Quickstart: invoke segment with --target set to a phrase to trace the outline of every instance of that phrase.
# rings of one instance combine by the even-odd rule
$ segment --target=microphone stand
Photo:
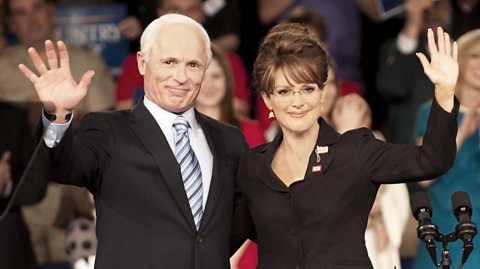
[[[452,263],[450,254],[450,250],[448,248],[448,244],[449,242],[453,242],[459,239],[456,234],[456,232],[453,232],[446,235],[439,233],[439,237],[435,238],[437,242],[441,242],[442,244],[442,252],[441,257],[440,264],[437,265],[437,268],[446,269],[450,269],[450,267]],[[463,267],[463,263],[462,263],[456,268],[459,269]]]
[[[441,234],[440,233],[438,242],[442,242],[442,253],[440,262],[439,267],[440,265],[442,269],[450,269],[451,263],[450,251],[448,248],[448,244],[449,242],[453,242],[457,240],[457,236],[456,236],[455,232],[453,232],[446,235]]]

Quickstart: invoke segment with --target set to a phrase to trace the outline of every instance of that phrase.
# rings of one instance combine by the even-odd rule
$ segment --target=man
[[[65,123],[71,119],[73,111],[85,95],[94,73],[91,69],[85,73],[78,84],[69,74],[68,52],[64,43],[58,41],[59,61],[52,41],[44,43],[49,64],[42,61],[34,47],[28,50],[38,74],[34,73],[22,63],[19,67],[23,74],[35,85],[36,91],[44,106],[45,146],[40,150],[48,153],[50,166],[52,170],[51,178],[63,183],[85,186],[94,194],[96,206],[98,247],[95,268],[147,268],[204,269],[229,268],[229,231],[234,192],[234,178],[239,157],[246,147],[246,143],[239,129],[222,124],[196,112],[193,107],[211,56],[209,37],[202,26],[184,15],[167,14],[153,21],[145,30],[141,38],[141,51],[137,53],[139,71],[144,77],[145,97],[133,110],[91,114],[84,117],[77,136],[73,138],[70,127],[62,134]]]
[[[38,99],[32,86],[22,75],[18,70],[17,65],[23,61],[32,68],[25,48],[34,47],[41,52],[40,56],[44,59],[48,58],[42,50],[45,39],[54,39],[55,13],[55,8],[52,0],[3,0],[3,8],[2,12],[10,30],[18,38],[19,44],[5,48],[0,55],[0,82],[0,98],[6,101],[27,103],[35,119],[40,113],[40,109],[37,103]],[[41,202],[32,207],[24,207],[25,218],[32,233],[32,241],[39,264],[67,261],[64,252],[64,231],[52,227],[53,219],[60,200],[61,186],[51,183],[48,187],[47,194]],[[76,121],[80,119],[82,115],[92,111],[102,111],[112,108],[114,103],[114,83],[105,64],[98,55],[83,48],[70,46],[70,60],[72,64],[71,72],[75,79],[79,79],[85,70],[93,68],[97,74],[93,81],[88,94],[76,109]]]
[[[32,155],[33,145],[33,139],[26,111],[7,103],[0,102],[0,125],[3,129],[0,133],[0,241],[0,268],[31,269],[37,269],[35,257],[30,240],[29,232],[26,225],[20,207],[38,202],[45,195],[46,183],[40,170],[35,166],[31,166],[22,185],[18,186],[20,179],[25,171],[28,162]],[[11,203],[14,198],[11,208],[6,212],[7,208],[7,204]],[[22,188],[17,191],[17,187]],[[15,197],[12,196],[17,192]]]
[[[435,29],[440,26],[446,29],[450,29],[451,7],[450,1],[444,0],[437,1],[433,0],[405,0],[405,22],[401,31],[395,40],[387,41],[380,52],[380,66],[377,75],[377,86],[379,93],[388,101],[388,125],[390,134],[387,138],[388,141],[405,144],[412,143],[413,132],[415,124],[414,120],[416,116],[419,105],[433,97],[433,85],[424,73],[415,53],[420,52],[427,53],[426,29],[430,28]]]
[[[23,79],[16,66],[20,63],[24,62],[32,68],[32,66],[27,63],[29,58],[25,48],[34,47],[38,51],[42,51],[44,40],[54,39],[54,29],[55,23],[54,18],[55,10],[53,2],[49,0],[4,0],[3,10],[9,28],[15,35],[18,39],[20,44],[6,48],[4,52],[0,55],[0,67],[2,71],[0,74],[0,79],[3,83],[0,87],[0,97],[8,101],[16,101],[20,102],[31,101],[38,101],[31,84]],[[92,83],[89,93],[77,109],[77,115],[93,111],[100,111],[113,108],[114,100],[114,83],[108,71],[107,67],[100,57],[92,52],[82,48],[71,46],[69,51],[72,64],[72,74],[75,79],[79,79],[82,73],[89,68],[93,68],[98,75]],[[46,60],[46,55],[43,52],[39,55]]]

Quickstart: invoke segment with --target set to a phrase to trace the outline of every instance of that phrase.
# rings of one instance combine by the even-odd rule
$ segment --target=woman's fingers
[[[453,45],[452,58],[456,61],[457,61],[458,55],[458,46],[457,42],[454,42]]]
[[[435,51],[441,53],[445,52],[445,45],[444,32],[442,28],[441,27],[437,27],[437,42],[438,50]]]
[[[448,33],[444,33],[445,49],[445,51],[449,57],[450,56],[453,54],[451,50],[451,43],[450,38]]]
[[[432,55],[437,52],[437,47],[435,43],[434,34],[431,28],[430,27],[427,31],[427,35],[428,47],[429,50],[431,55]]]

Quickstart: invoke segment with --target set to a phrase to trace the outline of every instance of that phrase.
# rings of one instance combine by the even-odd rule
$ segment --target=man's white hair
[[[210,39],[206,31],[203,26],[194,20],[189,17],[180,14],[170,13],[158,18],[151,22],[146,28],[142,34],[140,41],[140,49],[143,54],[145,59],[148,59],[148,54],[156,37],[162,28],[162,27],[174,24],[182,24],[189,25],[193,27],[198,30],[204,41],[204,45],[206,50],[207,58],[207,64],[210,63],[212,57],[211,44]]]

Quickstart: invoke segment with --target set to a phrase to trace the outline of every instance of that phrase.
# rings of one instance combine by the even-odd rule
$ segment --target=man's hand
[[[28,67],[23,64],[18,66],[23,75],[27,78],[34,84],[37,94],[45,109],[48,113],[57,115],[57,119],[63,119],[65,115],[69,113],[75,109],[86,95],[89,86],[94,75],[94,71],[90,70],[86,71],[78,84],[73,78],[70,68],[69,56],[66,45],[61,41],[57,41],[58,51],[58,55],[52,40],[46,40],[45,45],[46,57],[48,62],[48,66],[33,47],[29,48],[28,52],[38,74],[31,71]]]

